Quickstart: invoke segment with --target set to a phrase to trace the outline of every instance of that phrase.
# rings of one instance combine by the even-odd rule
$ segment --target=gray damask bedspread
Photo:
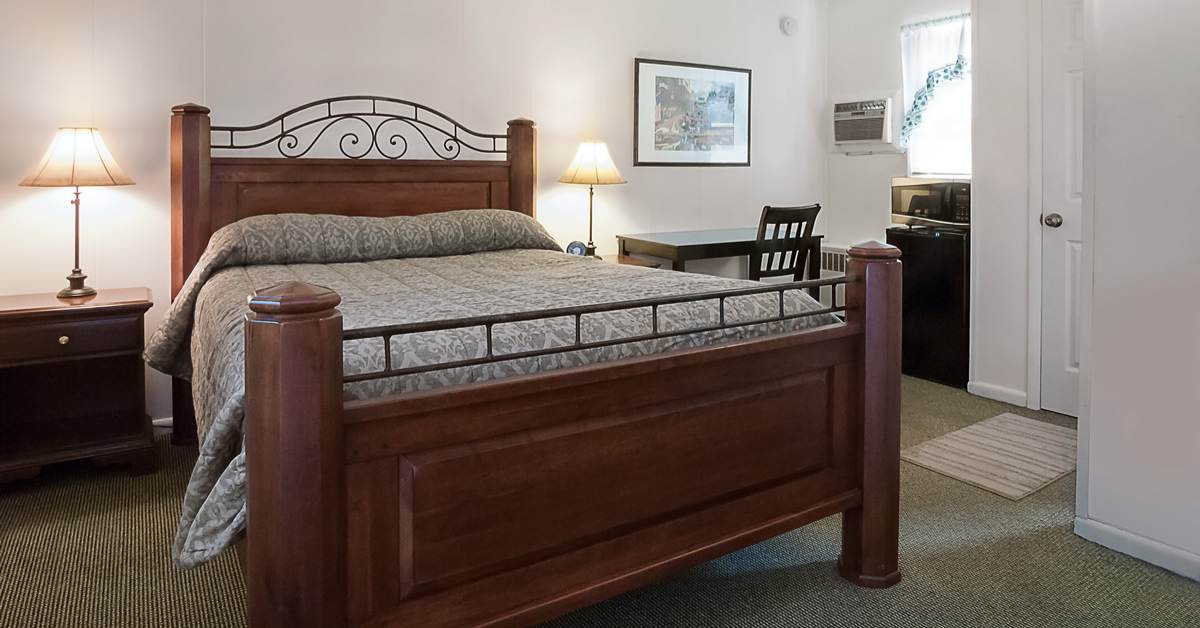
[[[538,223],[522,215],[502,210],[472,210],[405,218],[371,219],[334,216],[281,215],[249,218],[219,230],[147,348],[147,362],[158,370],[191,380],[201,447],[186,493],[173,550],[179,566],[194,566],[210,559],[239,537],[246,521],[245,474],[242,434],[244,382],[243,320],[248,294],[283,281],[298,280],[329,287],[340,294],[345,329],[589,304],[753,286],[744,281],[618,265],[564,254]],[[829,315],[671,337],[346,385],[346,399],[360,399],[474,382],[763,335],[835,322]],[[485,355],[486,343],[481,327],[393,337],[391,347],[394,367],[434,364]],[[500,354],[571,344],[575,337],[573,320],[565,318],[495,326],[495,353]],[[651,322],[648,308],[583,316],[583,341],[632,337],[650,332]],[[660,307],[660,328],[682,330],[714,325],[719,317],[714,301]],[[383,369],[382,339],[344,342],[344,367],[347,375]],[[728,320],[749,322],[778,314],[777,297],[758,295],[728,299],[725,312]],[[819,307],[812,298],[790,291],[785,305],[789,313]]]

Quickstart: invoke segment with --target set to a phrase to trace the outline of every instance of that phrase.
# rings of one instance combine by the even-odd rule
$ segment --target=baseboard
[[[975,395],[1023,407],[1025,407],[1027,402],[1027,397],[1026,392],[1022,391],[976,381],[968,382],[967,388],[968,392]]]
[[[1074,528],[1076,534],[1085,539],[1160,567],[1194,580],[1200,581],[1200,555],[1153,540],[1092,519],[1076,517]]]

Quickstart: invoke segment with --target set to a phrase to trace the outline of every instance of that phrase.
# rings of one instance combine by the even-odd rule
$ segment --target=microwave
[[[954,179],[933,179],[909,177],[893,178],[891,190],[891,211],[893,223],[922,226],[951,226],[966,227],[970,225],[971,186],[970,180]]]

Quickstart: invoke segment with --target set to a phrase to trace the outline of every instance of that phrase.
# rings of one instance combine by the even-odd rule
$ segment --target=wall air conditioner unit
[[[890,98],[835,103],[833,115],[833,134],[835,147],[842,150],[851,150],[866,144],[892,144],[891,121],[892,115]]]

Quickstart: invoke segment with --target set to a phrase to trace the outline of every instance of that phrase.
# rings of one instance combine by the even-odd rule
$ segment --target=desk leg
[[[807,262],[807,273],[806,280],[817,280],[821,279],[820,248],[810,249]],[[813,299],[820,301],[821,295],[821,287],[817,287],[809,288],[808,292]],[[836,302],[836,294],[832,299]],[[836,285],[831,288],[836,290]]]
[[[806,252],[807,280],[819,280],[821,277],[821,258],[822,248],[821,244],[823,236],[813,236],[813,243],[810,244]],[[821,295],[821,287],[810,288],[808,292],[813,299],[820,301]],[[836,302],[836,286],[831,286],[831,303]]]
[[[675,271],[684,272],[686,260],[678,259],[671,259],[672,266],[672,270]]]

